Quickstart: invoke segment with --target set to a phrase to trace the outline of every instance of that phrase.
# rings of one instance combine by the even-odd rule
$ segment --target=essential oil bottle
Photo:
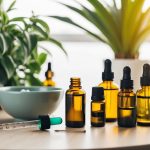
[[[92,90],[92,95],[91,100],[92,98],[91,107],[91,126],[96,127],[101,127],[105,126],[105,106],[104,93],[104,89],[101,87],[93,87]]]
[[[45,75],[46,79],[43,83],[44,86],[55,86],[55,83],[52,79],[52,78],[54,75],[54,74],[51,69],[51,64],[49,61],[48,66],[48,68],[46,72],[45,71]]]
[[[102,74],[102,78],[103,82],[98,85],[99,86],[104,88],[104,93],[106,109],[106,122],[113,122],[117,120],[117,97],[118,93],[119,89],[118,91],[118,86],[113,82],[114,76],[114,74],[111,69],[111,62],[108,58],[107,60],[105,60],[104,72]]]
[[[138,90],[136,94],[137,98],[137,124],[143,126],[150,126],[150,65],[148,64],[144,64],[143,69],[143,74],[141,78],[140,79],[140,83],[142,88],[139,90]]]
[[[131,80],[131,71],[130,67],[126,66],[125,68],[124,66],[123,73],[123,80],[122,78],[120,87],[121,91],[118,94],[118,126],[123,127],[135,127],[136,125],[136,96],[134,92],[133,91],[133,80]]]
[[[81,85],[80,78],[71,78],[71,82],[70,87],[66,92],[65,105],[65,110],[66,122],[66,126],[68,127],[77,128],[84,127],[85,123],[85,92],[80,88],[82,88]]]

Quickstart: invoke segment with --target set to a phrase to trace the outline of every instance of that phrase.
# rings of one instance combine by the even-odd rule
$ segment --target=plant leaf
[[[9,18],[6,12],[1,12],[1,18],[2,20],[1,21],[3,25],[4,25],[8,24],[9,20]]]
[[[136,51],[138,50],[140,46],[147,38],[150,34],[150,26],[149,26],[145,28],[138,36],[133,43],[133,50]]]
[[[2,57],[0,60],[0,63],[3,67],[7,75],[7,78],[10,79],[13,75],[15,71],[16,67],[16,65],[14,61],[11,56],[4,56],[6,57]]]
[[[1,42],[0,47],[1,55],[5,54],[8,49],[8,47],[6,39],[4,36],[4,34],[0,33],[0,44]]]
[[[88,0],[88,1],[94,8],[99,19],[101,19],[101,23],[102,21],[104,25],[107,30],[112,38],[110,39],[114,39],[113,42],[115,42],[116,46],[120,47],[118,46],[120,46],[120,42],[119,35],[116,22],[114,21],[113,17],[109,11],[108,13],[108,10],[97,0]]]
[[[0,62],[0,86],[1,84],[4,85],[7,81],[8,80],[6,72]]]
[[[33,51],[37,46],[38,41],[37,40],[37,36],[35,34],[31,33],[30,35],[29,33],[31,44],[31,51]]]
[[[96,16],[98,15],[94,14],[96,13],[90,10],[86,7],[82,5],[82,4],[78,2],[78,3],[82,8],[82,10],[79,9],[75,7],[73,7],[69,5],[61,3],[63,5],[70,9],[79,14],[83,17],[87,19],[90,23],[94,24],[98,29],[98,31],[99,29],[101,33],[102,31],[104,35],[99,36],[104,40],[102,41],[107,41],[105,35],[106,37],[106,33],[108,36],[106,29],[103,24],[103,22],[101,22],[101,20]]]
[[[16,17],[14,18],[9,20],[9,22],[15,22],[18,21],[16,22],[21,21],[23,22],[26,17]]]
[[[37,60],[39,61],[37,62],[41,65],[46,61],[47,55],[46,53],[40,53]]]
[[[16,0],[14,0],[11,4],[7,10],[7,12],[11,11],[13,8],[16,2]]]
[[[40,45],[39,44],[39,48],[43,49],[45,51],[52,57],[53,56],[51,52],[46,48]]]
[[[28,64],[28,69],[30,69],[31,73],[39,73],[41,69],[40,65],[41,64],[35,61],[31,62]]]
[[[73,25],[84,30],[85,31],[89,34],[96,38],[97,39],[105,43],[108,43],[102,39],[102,38],[88,30],[81,26],[72,21],[71,19],[67,17],[53,16],[49,16],[49,17],[57,19],[62,21]]]
[[[32,25],[31,27],[33,28],[33,33],[34,31],[36,35],[37,34],[39,36],[39,40],[42,40],[40,41],[47,39],[48,39],[49,35],[46,33],[48,32],[46,32],[40,27],[36,25]]]
[[[60,42],[52,38],[49,38],[49,41],[54,44],[61,48],[65,54],[67,56],[68,56],[66,51]]]
[[[47,33],[50,32],[50,29],[47,23],[40,19],[39,18],[31,17],[30,20],[35,24],[39,23],[41,25],[46,29]]]
[[[28,74],[26,78],[27,78],[27,81],[29,85],[36,86],[42,86],[43,85],[42,82],[37,78],[33,76],[35,75],[31,74]]]

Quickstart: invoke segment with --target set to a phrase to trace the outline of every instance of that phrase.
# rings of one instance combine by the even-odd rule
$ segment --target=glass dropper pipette
[[[50,129],[50,126],[53,125],[57,125],[62,123],[62,119],[61,117],[57,117],[51,118],[47,115],[43,116],[39,116],[39,119],[38,120],[26,121],[16,122],[8,123],[4,123],[0,124],[0,130],[10,130],[22,128],[37,127],[41,130]]]

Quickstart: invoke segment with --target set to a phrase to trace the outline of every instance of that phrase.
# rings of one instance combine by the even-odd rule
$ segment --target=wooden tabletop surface
[[[20,129],[3,131],[2,129],[0,132],[0,148],[3,149],[11,149],[9,148],[18,149],[72,149],[111,149],[115,148],[122,149],[120,148],[127,149],[125,148],[129,147],[132,149],[150,149],[150,128],[148,127],[139,127],[126,129],[117,127],[117,123],[107,123],[106,127],[100,128],[91,128],[90,126],[86,126],[85,128],[86,132],[84,133],[72,132],[57,132],[54,130],[59,129],[64,129],[69,130],[64,127],[64,125],[54,126],[49,130],[47,131],[40,131],[35,128],[32,128]],[[9,122],[11,122],[15,120],[12,118],[3,111],[1,111],[0,114],[0,123]],[[79,129],[82,130],[84,129]]]

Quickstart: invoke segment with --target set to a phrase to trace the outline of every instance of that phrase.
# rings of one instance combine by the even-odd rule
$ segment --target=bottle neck
[[[133,89],[121,89],[122,92],[133,92]]]
[[[47,71],[46,74],[46,79],[48,80],[52,80],[53,74],[53,72],[51,71]]]
[[[108,84],[112,84],[114,82],[112,81],[103,81],[103,83]]]
[[[146,90],[149,89],[150,91],[150,86],[142,86],[142,89]]]
[[[70,87],[69,85],[70,89],[81,89],[82,88],[81,85],[80,78],[71,78],[70,83],[71,81]]]

